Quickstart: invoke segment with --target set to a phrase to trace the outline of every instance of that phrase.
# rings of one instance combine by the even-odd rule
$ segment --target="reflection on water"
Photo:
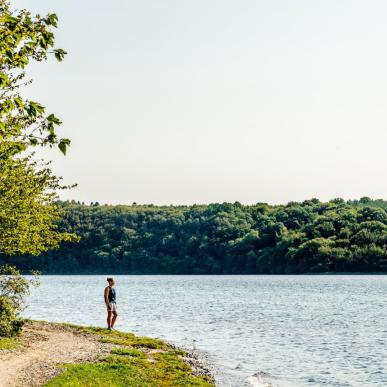
[[[160,337],[189,348],[196,346],[217,369],[217,382],[222,386],[264,385],[270,383],[275,386],[387,386],[387,300],[387,276],[361,276],[116,276],[119,317],[116,329],[132,331],[140,334]],[[40,286],[29,299],[29,307],[24,314],[30,318],[102,326],[106,323],[103,298],[106,276],[43,276]]]

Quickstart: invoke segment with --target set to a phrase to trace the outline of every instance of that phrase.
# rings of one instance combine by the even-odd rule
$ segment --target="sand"
[[[66,327],[41,323],[33,323],[29,322],[24,326],[21,338],[21,344],[17,349],[0,351],[0,387],[32,386],[30,387],[40,386],[64,370],[56,366],[59,364],[70,363],[93,362],[110,353],[111,345],[98,342],[98,336],[77,331]]]

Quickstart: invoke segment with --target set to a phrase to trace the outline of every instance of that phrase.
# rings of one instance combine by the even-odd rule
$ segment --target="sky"
[[[32,64],[26,73],[35,81],[24,91],[28,97],[40,102],[62,119],[61,135],[72,139],[72,145],[66,157],[55,150],[39,152],[41,156],[53,160],[53,171],[68,183],[77,183],[78,187],[60,195],[64,199],[115,204],[120,203],[188,204],[238,201],[248,204],[263,202],[276,204],[315,198],[326,200],[339,197],[351,199],[367,196],[387,199],[387,2],[383,0],[153,0],[117,0],[108,2],[99,0],[18,0],[11,2],[14,8],[26,8],[42,14],[52,11],[58,14],[57,46],[69,52],[64,61]]]

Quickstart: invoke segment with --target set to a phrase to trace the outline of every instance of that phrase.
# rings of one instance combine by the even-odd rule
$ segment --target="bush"
[[[12,303],[8,298],[4,296],[0,296],[0,337],[9,337],[14,336],[19,333],[23,325],[23,320],[16,317],[15,310]]]
[[[33,273],[33,278],[30,280],[26,279],[16,267],[6,265],[0,267],[0,336],[7,337],[14,336],[19,333],[23,325],[23,321],[20,317],[20,313],[24,310],[26,296],[30,295],[30,287],[39,285],[37,273]]]

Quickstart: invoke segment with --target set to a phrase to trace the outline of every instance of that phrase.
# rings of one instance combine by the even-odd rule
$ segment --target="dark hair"
[[[113,277],[109,277],[108,276],[107,281],[110,282],[114,281]]]

